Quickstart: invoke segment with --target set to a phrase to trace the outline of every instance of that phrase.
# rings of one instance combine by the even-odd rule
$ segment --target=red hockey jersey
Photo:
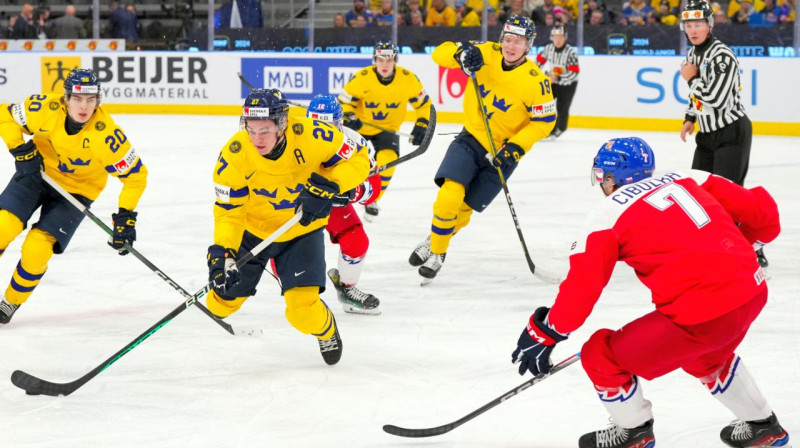
[[[760,187],[746,189],[725,179],[706,172],[690,170],[662,174],[622,187],[603,201],[588,217],[581,236],[573,245],[569,272],[548,315],[548,322],[556,331],[566,334],[575,330],[583,324],[610,278],[617,261],[623,261],[632,267],[638,277],[652,292],[652,301],[658,310],[679,324],[694,324],[711,320],[743,305],[766,287],[764,276],[756,260],[753,247],[754,242],[768,243],[777,237],[780,231],[779,217],[776,203],[766,190]]]

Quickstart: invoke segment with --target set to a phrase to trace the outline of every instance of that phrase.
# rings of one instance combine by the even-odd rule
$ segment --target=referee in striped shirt
[[[550,70],[544,70],[552,80],[553,95],[556,101],[557,121],[551,133],[550,138],[559,137],[567,128],[570,107],[577,88],[579,68],[577,53],[573,47],[567,44],[567,34],[564,26],[554,26],[551,31],[551,40],[536,57],[536,63],[540,68],[549,63]]]
[[[695,123],[699,125],[692,168],[709,172],[726,178],[742,186],[748,170],[752,138],[752,125],[740,100],[740,81],[738,61],[731,49],[712,35],[713,13],[709,4],[703,0],[689,0],[681,15],[681,27],[692,45],[681,69],[681,75],[687,82],[691,92],[688,106],[681,132],[681,138],[685,143],[687,134],[693,134]],[[760,248],[757,253],[758,260],[763,268],[769,264]]]

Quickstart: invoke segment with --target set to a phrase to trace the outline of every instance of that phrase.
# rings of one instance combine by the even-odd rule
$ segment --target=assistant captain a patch
[[[241,149],[242,148],[241,143],[237,141],[233,141],[229,146],[229,149],[231,153],[238,153]]]

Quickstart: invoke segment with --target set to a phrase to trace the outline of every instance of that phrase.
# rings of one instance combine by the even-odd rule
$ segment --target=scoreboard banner
[[[254,86],[281,89],[289,99],[304,102],[321,93],[338,94],[353,74],[373,63],[369,55],[206,52],[23,52],[5,53],[0,50],[0,103],[17,102],[34,93],[63,92],[63,79],[74,68],[93,68],[101,81],[103,101],[111,111],[119,113],[159,113],[236,114],[249,90],[238,80],[239,72]],[[571,110],[570,126],[583,127],[667,130],[678,129],[688,102],[688,88],[679,73],[682,56],[580,56],[580,80]],[[800,72],[800,58],[740,58],[741,95],[744,106],[758,133],[800,135],[800,92],[792,75]],[[447,69],[434,64],[429,55],[399,55],[399,65],[412,71],[418,76],[438,111],[440,122],[459,122],[462,116],[462,98],[470,80],[458,69]]]

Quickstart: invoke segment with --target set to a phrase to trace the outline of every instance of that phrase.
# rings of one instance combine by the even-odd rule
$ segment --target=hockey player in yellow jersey
[[[433,215],[430,236],[416,247],[409,259],[411,266],[417,266],[425,284],[435,277],[442,266],[452,236],[468,224],[473,211],[482,212],[502,189],[498,167],[506,180],[512,174],[518,162],[536,142],[548,136],[556,121],[556,110],[549,80],[527,56],[535,36],[535,28],[529,17],[513,16],[504,24],[499,43],[445,42],[435,49],[432,56],[436,63],[447,68],[460,68],[469,76],[475,75],[486,110],[480,111],[475,89],[467,89],[464,95],[463,106],[465,117],[465,128],[451,143],[434,179],[440,188],[433,206]],[[484,113],[488,121],[497,155],[493,159],[487,131],[484,124]]]
[[[342,343],[333,314],[320,298],[326,282],[323,230],[328,220],[334,196],[353,189],[366,179],[370,168],[368,149],[344,135],[331,123],[309,118],[288,118],[289,105],[278,89],[254,89],[246,98],[241,119],[241,129],[223,146],[212,174],[216,193],[214,243],[208,250],[209,277],[214,287],[207,299],[207,307],[216,315],[224,318],[237,311],[248,297],[253,295],[266,266],[272,258],[286,304],[285,317],[299,332],[315,336],[326,364],[336,364],[341,357]],[[238,270],[234,267],[237,254],[245,255],[292,217],[302,204],[303,216],[299,222]]]
[[[412,132],[411,144],[417,146],[421,144],[426,133],[430,118],[431,102],[421,83],[415,74],[397,64],[398,54],[396,45],[391,42],[379,42],[374,46],[373,61],[374,65],[367,67],[356,74],[345,86],[339,97],[344,113],[344,125],[357,131],[373,144],[376,151],[376,162],[379,167],[399,158],[399,137],[396,133],[405,119],[407,108],[409,104],[416,110],[416,121]],[[382,186],[380,198],[388,187],[394,172],[394,167],[380,173]],[[378,215],[379,207],[377,201],[365,206],[365,218],[370,222]],[[384,131],[369,125],[371,123],[389,130]]]
[[[117,177],[123,185],[118,201],[119,211],[112,215],[114,233],[108,243],[122,255],[128,254],[123,245],[133,243],[136,238],[135,226],[137,214],[134,210],[146,186],[147,171],[124,132],[100,106],[100,84],[92,70],[78,69],[72,71],[64,81],[65,95],[45,94],[33,95],[21,103],[0,105],[0,134],[15,160],[16,171],[7,187],[0,195],[0,255],[24,229],[35,211],[41,207],[40,219],[32,227],[22,245],[21,256],[0,304],[0,324],[7,324],[22,303],[26,301],[39,283],[53,254],[62,254],[85,215],[42,179],[41,170],[87,207],[97,198],[105,186],[109,175]],[[33,136],[26,143],[24,134]]]

